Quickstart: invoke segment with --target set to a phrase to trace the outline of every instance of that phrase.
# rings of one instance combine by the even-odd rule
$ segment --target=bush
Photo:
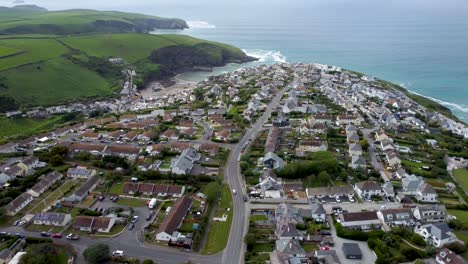
[[[466,252],[467,250],[466,246],[461,243],[457,242],[453,242],[455,243],[451,243],[446,246],[447,248],[448,249],[456,253],[457,254],[462,254]]]
[[[49,238],[42,238],[30,237],[26,237],[25,241],[26,241],[27,244],[35,244],[52,243],[53,241],[53,240]]]
[[[367,241],[369,237],[368,234],[368,233],[362,231],[356,230],[348,230],[344,228],[343,227],[340,223],[338,223],[334,226],[336,227],[337,236],[347,239],[361,241]]]
[[[144,259],[146,260],[143,260],[141,264],[153,264],[154,263],[153,260],[149,259]]]

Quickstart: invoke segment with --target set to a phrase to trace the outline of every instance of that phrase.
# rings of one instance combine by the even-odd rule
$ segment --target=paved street
[[[243,196],[245,193],[245,184],[244,184],[241,176],[238,158],[242,150],[250,141],[254,139],[270,116],[273,110],[277,106],[283,95],[287,91],[297,84],[297,80],[294,80],[280,91],[276,95],[266,109],[262,116],[258,118],[256,123],[246,132],[244,136],[237,145],[233,146],[230,156],[226,165],[225,178],[231,188],[237,190],[237,195],[233,195],[234,217],[227,246],[223,254],[222,263],[229,263],[234,264],[243,263],[243,252],[245,252],[245,245],[243,241],[244,236],[247,231],[248,223],[248,203],[243,202]]]

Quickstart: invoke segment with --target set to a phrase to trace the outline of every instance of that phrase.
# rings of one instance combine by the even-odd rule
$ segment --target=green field
[[[202,253],[205,254],[215,254],[222,251],[226,246],[230,232],[233,215],[233,206],[231,193],[230,189],[228,185],[224,185],[221,195],[221,200],[219,205],[215,209],[215,217],[220,217],[224,214],[227,214],[227,222],[219,222],[211,221],[205,246]],[[225,210],[230,207],[229,211]]]
[[[151,52],[155,49],[177,44],[169,38],[162,35],[136,34],[97,34],[95,35],[90,35],[66,37],[62,38],[61,40],[71,47],[82,51],[91,56],[102,57],[119,57],[131,63],[141,60],[149,56]]]
[[[453,171],[453,175],[456,179],[458,183],[462,186],[465,191],[467,191],[468,189],[468,170],[464,169],[457,169]]]
[[[8,71],[1,72],[0,77],[5,79],[4,83],[9,87],[15,87],[15,89],[8,89],[9,95],[22,105],[35,104],[43,105],[58,104],[79,99],[82,97],[90,97],[111,95],[113,90],[110,83],[105,79],[96,73],[73,63],[65,58],[58,58],[36,65],[30,65]]]
[[[117,202],[116,202],[118,205],[130,207],[145,207],[146,205],[146,200],[141,199],[123,198],[119,198]]]
[[[0,47],[7,48],[16,50],[16,53],[20,52],[19,54],[12,56],[4,58],[0,58],[0,71],[12,68],[31,63],[48,60],[48,59],[55,58],[68,52],[68,49],[54,39],[31,39],[4,39],[0,40]]]
[[[4,46],[0,46],[0,59],[1,57],[10,56],[14,54],[21,52],[22,51],[11,47]]]
[[[459,210],[449,209],[448,212],[449,214],[457,217],[457,220],[459,220],[463,222],[468,222],[468,211],[463,210]]]
[[[28,136],[34,134],[41,133],[54,127],[54,126],[62,123],[61,116],[55,116],[49,119],[26,119],[22,118],[18,119],[8,119],[5,117],[0,117],[0,138],[7,137],[11,137]]]

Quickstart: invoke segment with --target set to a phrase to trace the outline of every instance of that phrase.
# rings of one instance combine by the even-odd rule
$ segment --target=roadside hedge
[[[335,226],[338,237],[339,237],[352,240],[361,241],[368,241],[369,238],[378,238],[382,237],[385,233],[384,231],[380,230],[375,230],[367,232],[362,231],[358,230],[349,230],[344,228],[340,223],[336,223]]]

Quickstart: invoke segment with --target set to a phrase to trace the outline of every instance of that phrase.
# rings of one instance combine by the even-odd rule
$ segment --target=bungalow
[[[330,115],[325,115],[319,114],[317,115],[311,116],[308,120],[309,124],[312,125],[319,124],[330,125],[333,121],[333,117]]]
[[[326,197],[347,196],[353,196],[354,194],[353,188],[349,185],[343,185],[341,186],[323,187],[307,188],[306,191],[307,197],[310,199],[314,199]]]
[[[382,185],[382,189],[384,193],[384,194],[387,198],[391,197],[395,197],[394,187],[393,186],[391,182],[389,181],[387,182],[386,182]]]
[[[281,133],[281,131],[279,127],[274,126],[270,128],[265,144],[265,152],[273,152],[275,151],[278,144],[279,140],[278,140]]]
[[[213,157],[219,154],[220,148],[220,147],[218,144],[204,143],[200,145],[199,150],[202,152],[207,153],[211,156]]]
[[[169,213],[164,219],[160,226],[159,226],[158,230],[156,234],[156,240],[161,241],[167,241],[176,240],[178,236],[178,232],[177,231],[182,223],[183,220],[189,211],[191,207],[192,203],[191,199],[185,196],[184,196],[177,199]]]
[[[347,125],[345,129],[347,135],[352,134],[356,134],[357,132],[356,126],[352,125]]]
[[[301,241],[304,239],[304,234],[296,229],[296,224],[292,223],[278,223],[276,227],[275,234],[277,239],[297,239]]]
[[[72,144],[69,149],[70,149],[71,152],[76,153],[85,152],[89,153],[93,155],[100,155],[103,153],[107,146],[103,145],[93,144]]]
[[[215,132],[215,137],[217,140],[226,141],[230,139],[231,137],[231,132],[229,130],[225,129],[219,132]]]
[[[96,170],[87,169],[86,167],[78,166],[74,168],[69,168],[67,171],[67,177],[73,178],[77,178],[88,179],[96,174]]]
[[[367,230],[372,229],[376,229],[380,228],[382,224],[379,219],[376,211],[367,211],[365,212],[358,212],[344,213],[339,215],[338,219],[342,226],[346,228],[353,229]]]
[[[362,149],[361,145],[359,144],[358,144],[353,143],[349,145],[349,155],[352,156],[361,156],[363,152]]]
[[[53,172],[46,174],[48,175],[43,176],[43,178],[30,189],[27,191],[30,195],[34,197],[38,197],[43,193],[49,189],[49,188],[63,177],[63,174],[55,171]]]
[[[415,223],[415,221],[412,210],[409,208],[400,208],[398,209],[385,209],[378,212],[377,213],[379,218],[382,223],[390,227],[397,226],[413,226]]]
[[[82,133],[81,132],[80,136],[82,140],[83,141],[87,141],[89,142],[99,140],[101,136],[100,134],[95,132],[90,131],[86,131]]]
[[[25,175],[28,175],[32,173],[35,168],[39,168],[41,163],[37,157],[31,156],[29,157],[28,157],[18,163],[18,166],[22,167],[25,171]],[[43,168],[45,164],[44,165],[42,165]]]
[[[362,168],[366,168],[366,160],[363,156],[359,155],[355,155],[351,156],[351,162],[348,166],[354,169]]]
[[[279,156],[272,152],[268,152],[263,158],[263,165],[266,167],[277,170],[280,169],[282,169],[286,164],[283,159],[279,157]]]
[[[177,140],[179,138],[177,134],[177,131],[173,129],[169,129],[165,131],[159,136],[164,139]]]
[[[382,189],[376,182],[372,181],[362,181],[364,182],[359,182],[354,185],[354,189],[357,195],[362,199],[371,199],[372,196],[382,196],[383,194]]]
[[[188,148],[183,151],[180,156],[173,160],[172,164],[171,165],[171,169],[172,173],[179,175],[188,174],[190,174],[191,171],[195,162],[199,160],[200,160],[201,156],[197,151],[192,148]]]
[[[130,160],[135,160],[139,153],[140,153],[141,149],[131,146],[121,146],[111,145],[113,146],[109,146],[104,150],[103,155],[106,156],[117,156],[129,159]]]
[[[430,223],[445,222],[447,218],[447,212],[445,206],[441,205],[420,205],[413,210],[414,217],[420,222],[423,223]]]
[[[9,153],[13,153],[18,151],[18,144],[13,142],[10,142],[0,146],[0,153],[4,154]]]
[[[187,142],[171,142],[170,145],[170,150],[173,151],[179,152],[179,153],[186,149],[190,148],[191,144]]]
[[[152,139],[157,135],[152,131],[145,131],[145,132],[137,136],[137,139],[144,142],[148,142],[152,141]]]
[[[297,156],[304,156],[306,152],[312,152],[325,151],[328,149],[328,145],[325,141],[313,140],[301,140],[298,146],[295,151]]]
[[[105,233],[109,233],[115,223],[115,218],[113,217],[103,217],[83,216],[77,216],[74,223],[73,224],[73,228],[82,232],[88,232],[90,233],[95,231]]]
[[[122,140],[126,141],[127,142],[132,142],[136,140],[139,134],[137,131],[131,131],[129,132],[123,136],[122,135]]]
[[[66,226],[71,220],[72,219],[70,214],[56,213],[50,213],[46,212],[46,213],[36,213],[33,219],[34,224],[38,225],[57,226]]]
[[[322,204],[316,203],[312,203],[311,207],[311,211],[312,217],[313,218],[315,222],[322,223],[326,221],[326,212]]]
[[[33,198],[29,193],[25,192],[26,193],[23,193],[17,197],[15,199],[5,206],[6,214],[6,215],[10,216],[14,216],[15,215],[21,210],[25,207],[31,202],[32,202]]]
[[[384,140],[380,142],[380,146],[382,151],[385,152],[392,150],[395,150],[395,148],[392,143],[388,140]]]
[[[92,190],[94,190],[99,182],[99,178],[96,176],[94,176],[90,178],[83,184],[72,194],[66,198],[65,197],[65,201],[70,202],[79,202],[83,200]]]
[[[449,226],[445,223],[440,223],[434,224],[426,224],[421,226],[414,229],[415,232],[423,237],[427,244],[431,245],[435,247],[439,248],[450,243],[457,242],[458,240],[456,236],[452,232]]]
[[[422,186],[424,184],[424,180],[420,177],[417,176],[413,174],[402,178],[402,183],[403,193],[410,195],[416,195],[421,185]]]
[[[177,197],[181,197],[185,191],[185,187],[176,185],[164,185],[148,183],[125,183],[123,186],[123,195],[134,195],[139,192],[141,195],[152,196],[160,196],[167,197],[165,196]]]
[[[160,143],[158,144],[152,145],[147,147],[146,150],[150,156],[154,156],[159,155],[165,148],[166,150],[166,144]]]

